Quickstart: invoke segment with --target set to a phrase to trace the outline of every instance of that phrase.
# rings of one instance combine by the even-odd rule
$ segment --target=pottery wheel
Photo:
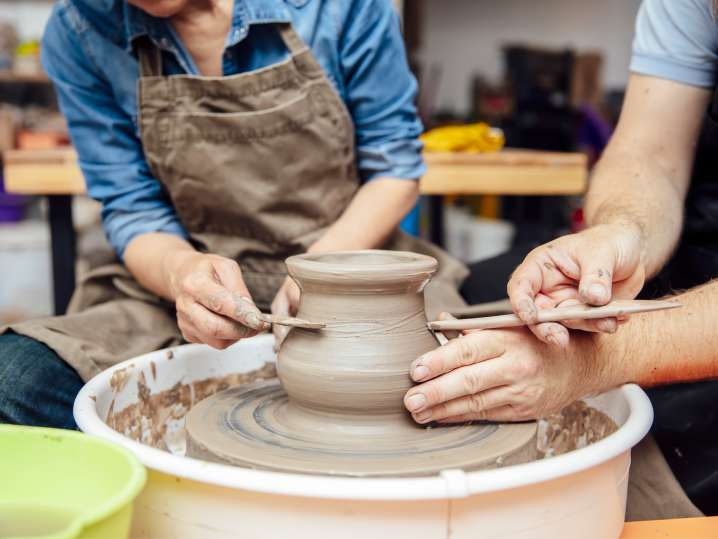
[[[194,407],[187,416],[188,456],[248,467],[303,473],[360,476],[421,475],[432,474],[444,469],[479,469],[530,461],[536,456],[536,423],[486,424],[472,423],[455,426],[420,426],[413,422],[408,414],[400,413],[375,416],[358,415],[352,416],[302,407],[290,401],[277,379],[228,389],[204,400]]]

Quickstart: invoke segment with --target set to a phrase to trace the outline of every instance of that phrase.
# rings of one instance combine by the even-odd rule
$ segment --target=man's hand
[[[217,349],[224,349],[240,339],[250,337],[268,329],[269,325],[259,319],[260,312],[255,305],[243,280],[239,265],[233,260],[210,254],[204,254],[193,251],[180,251],[168,255],[165,261],[164,268],[167,287],[176,304],[178,325],[184,338],[189,342],[198,343],[205,343]]]
[[[556,323],[546,323],[536,324],[538,310],[580,303],[601,306],[613,299],[633,299],[644,285],[645,271],[642,260],[643,239],[639,228],[627,225],[598,225],[579,233],[565,236],[534,249],[514,272],[508,284],[507,290],[513,309],[541,341],[558,346],[567,346],[569,341],[569,328],[610,333],[616,332],[618,321],[614,318],[585,321],[566,321],[562,324]]]
[[[300,295],[300,289],[292,278],[288,276],[274,298],[271,307],[272,314],[282,316],[295,316],[298,310]],[[278,350],[291,328],[276,324],[272,326],[275,337],[275,350]]]
[[[421,383],[408,391],[404,400],[405,405],[417,422],[422,424],[434,421],[451,423],[475,420],[508,421],[519,421],[535,419],[557,411],[581,397],[614,387],[624,381],[597,356],[592,336],[585,334],[573,339],[569,347],[560,350],[536,340],[527,329],[521,328],[508,330],[484,330],[472,331],[417,359],[411,366],[410,374],[413,380]]]

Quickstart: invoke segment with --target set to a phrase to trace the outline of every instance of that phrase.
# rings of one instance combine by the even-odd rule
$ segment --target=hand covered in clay
[[[561,323],[535,323],[538,310],[581,303],[598,306],[604,305],[613,299],[634,299],[644,284],[645,271],[642,261],[642,245],[640,231],[627,226],[611,225],[599,225],[578,233],[559,238],[532,251],[513,273],[507,288],[513,311],[525,322],[530,325],[530,329],[541,341],[559,346],[567,346],[569,341],[568,328],[599,332],[614,333],[620,320],[610,318],[582,321],[565,321]]]
[[[260,319],[260,312],[255,305],[243,280],[239,265],[233,260],[215,255],[193,252],[181,254],[181,259],[176,262],[168,277],[168,283],[176,304],[178,325],[184,338],[191,343],[205,343],[217,349],[224,349],[241,339],[253,336],[268,329],[269,325]]]
[[[600,366],[591,334],[577,335],[566,348],[557,348],[538,341],[525,327],[507,330],[476,330],[470,331],[414,361],[409,369],[413,381],[421,383],[408,391],[403,401],[417,423],[423,424],[434,421],[448,423],[484,420],[507,422],[536,419],[558,411],[581,397],[613,387],[623,382],[618,374]]]
[[[300,290],[294,280],[289,277],[287,277],[274,299],[271,306],[271,313],[275,315],[284,316],[295,316],[298,310],[300,295]],[[275,336],[275,351],[277,351],[288,334],[291,328],[274,324],[273,327],[273,332]]]

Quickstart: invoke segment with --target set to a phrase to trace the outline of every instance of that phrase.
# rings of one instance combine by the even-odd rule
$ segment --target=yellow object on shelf
[[[421,137],[427,152],[459,152],[480,153],[495,152],[501,150],[505,143],[504,133],[501,129],[491,127],[484,122],[472,124],[440,127],[424,133]]]

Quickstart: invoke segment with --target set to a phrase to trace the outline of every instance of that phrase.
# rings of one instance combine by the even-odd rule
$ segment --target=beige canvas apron
[[[289,24],[276,26],[290,53],[286,61],[255,71],[227,77],[162,76],[161,53],[149,40],[138,43],[141,73],[138,98],[141,136],[147,162],[167,192],[183,226],[197,249],[237,260],[256,304],[266,311],[286,275],[284,258],[304,251],[340,216],[358,189],[353,123],[344,103],[309,50]],[[12,330],[45,343],[76,369],[85,380],[119,361],[182,342],[173,306],[141,287],[123,266],[116,264],[92,270],[80,283],[66,315],[11,325]],[[456,290],[468,272],[464,266],[433,245],[397,232],[384,248],[416,251],[433,255],[440,260],[440,273],[427,290],[431,313],[463,303]]]

